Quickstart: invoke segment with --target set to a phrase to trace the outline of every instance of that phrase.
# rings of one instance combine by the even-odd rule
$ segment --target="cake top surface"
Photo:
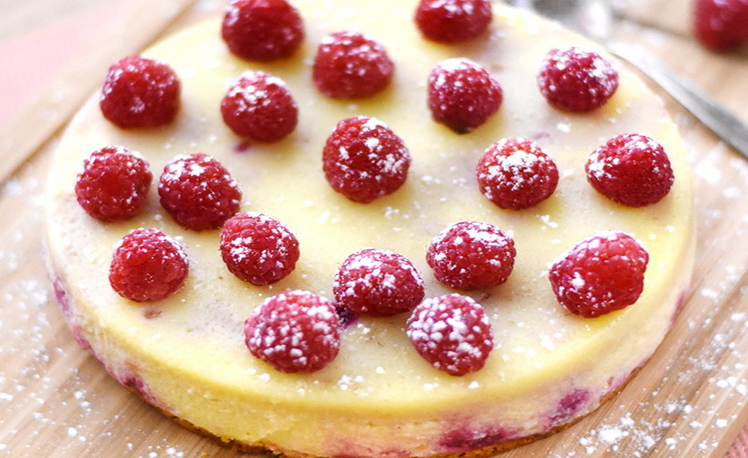
[[[80,296],[102,328],[128,343],[128,351],[191,374],[220,390],[247,390],[304,403],[346,406],[351,400],[373,408],[388,409],[381,400],[401,400],[413,407],[439,399],[447,403],[479,398],[489,390],[500,397],[531,388],[545,377],[562,372],[569,364],[621,339],[645,322],[659,291],[668,287],[679,272],[676,254],[691,237],[691,194],[688,168],[677,131],[660,102],[638,78],[619,65],[620,88],[605,106],[589,114],[570,114],[551,108],[538,90],[535,80],[544,55],[552,48],[571,44],[597,49],[595,45],[535,16],[498,5],[489,34],[483,39],[446,47],[423,40],[412,23],[412,13],[393,0],[343,7],[302,1],[299,7],[305,19],[305,42],[293,58],[273,63],[250,63],[233,57],[219,37],[219,20],[211,20],[154,46],[143,55],[169,63],[182,82],[182,109],[174,123],[156,130],[122,131],[102,118],[94,96],[75,119],[60,146],[50,178],[47,209],[50,242],[67,256],[66,277],[74,296]],[[361,317],[341,333],[341,353],[326,369],[307,375],[281,374],[253,357],[243,344],[243,321],[264,299],[289,289],[308,290],[330,298],[333,274],[349,254],[370,247],[395,251],[409,257],[424,278],[427,298],[454,292],[436,281],[424,258],[430,240],[449,225],[462,220],[490,222],[513,236],[518,251],[514,271],[505,285],[466,293],[484,306],[493,328],[495,348],[483,370],[458,379],[437,371],[417,356],[405,334],[405,315],[383,318]],[[242,211],[258,211],[279,219],[297,235],[302,255],[293,274],[272,286],[253,286],[233,276],[220,259],[218,230],[195,232],[179,227],[159,205],[156,193],[151,191],[144,212],[128,222],[103,224],[88,217],[77,204],[73,190],[80,164],[93,150],[112,144],[125,146],[146,156],[156,174],[176,155],[203,152],[221,160],[243,190]],[[548,283],[549,265],[578,242],[598,232],[613,230],[632,234],[646,246],[651,260],[640,302],[620,312],[592,320],[575,317],[558,304]],[[321,170],[321,152],[327,137],[340,119],[358,115],[379,118],[403,139],[412,157],[408,178],[400,191],[362,206],[332,191]],[[590,153],[612,137],[630,131],[655,137],[668,152],[677,179],[668,197],[645,208],[625,208],[606,199],[588,185],[583,167]],[[113,248],[130,229],[153,226],[183,242],[191,262],[187,284],[172,297],[152,304],[136,305],[113,292],[106,281]],[[560,176],[558,188],[548,200],[523,211],[502,211],[481,195],[473,177],[476,163],[487,146],[504,137],[523,137],[537,142],[556,161]],[[323,35],[342,30],[356,30],[372,36],[386,47],[395,65],[394,80],[386,90],[371,98],[352,101],[328,99],[312,86],[312,56]],[[463,56],[481,64],[501,83],[504,101],[498,113],[470,134],[459,135],[432,120],[426,102],[427,75],[438,62]],[[222,122],[218,107],[234,79],[247,70],[262,70],[284,80],[299,106],[299,123],[294,133],[276,144],[250,143],[234,135]]]

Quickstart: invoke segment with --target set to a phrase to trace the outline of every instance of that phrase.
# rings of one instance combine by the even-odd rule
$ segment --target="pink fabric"
[[[0,129],[34,99],[34,95],[41,91],[68,62],[94,40],[110,20],[115,20],[126,5],[129,0],[117,0],[90,9],[80,14],[0,43],[0,60],[9,71],[0,72],[0,87],[3,91],[0,103]],[[748,458],[748,425],[741,431],[725,458]],[[113,56],[112,61],[124,56]]]
[[[2,100],[0,104],[0,128],[22,111],[24,107],[34,100],[37,93],[43,89],[66,64],[96,38],[110,19],[117,18],[128,0],[117,0],[94,7],[78,15],[60,20],[50,25],[35,29],[25,34],[0,43],[0,62],[3,62],[3,68],[11,71],[0,71],[0,88],[2,88]]]

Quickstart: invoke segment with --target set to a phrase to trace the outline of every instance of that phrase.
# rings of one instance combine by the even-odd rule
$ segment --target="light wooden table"
[[[542,456],[722,456],[748,419],[748,267],[748,164],[665,97],[683,133],[693,168],[698,226],[698,253],[694,279],[685,310],[659,351],[622,393],[598,411],[562,433],[504,455],[509,457]],[[57,137],[50,135],[35,156],[0,187],[0,294],[0,452],[13,456],[229,456],[233,453],[172,423],[110,378],[95,359],[77,346],[63,321],[46,278],[41,237],[44,176]],[[688,0],[637,0],[625,10],[631,21],[616,28],[617,37],[657,57],[713,94],[721,102],[748,123],[748,55],[745,51],[718,56],[704,51],[690,37]],[[201,2],[201,7],[180,18],[172,29],[208,13],[217,2]],[[29,11],[23,2],[0,0],[5,22],[16,11]],[[93,0],[46,1],[60,8],[88,3]],[[88,71],[103,74],[106,65],[94,58]]]

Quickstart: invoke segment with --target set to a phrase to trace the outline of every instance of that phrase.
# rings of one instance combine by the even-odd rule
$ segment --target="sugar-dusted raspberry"
[[[355,202],[368,203],[382,196],[391,194],[398,190],[406,180],[411,158],[408,150],[401,139],[385,124],[374,118],[359,116],[340,121],[327,140],[323,153],[323,169],[328,182],[333,189]]]
[[[481,369],[493,348],[492,328],[482,306],[470,298],[456,293],[444,296],[426,299],[416,307],[407,323],[407,335],[419,354],[434,367],[454,376],[461,376]]]
[[[696,38],[708,49],[719,52],[728,50],[748,41],[748,0],[696,0],[693,17],[693,25]]]
[[[242,280],[257,285],[265,285],[279,281],[289,275],[294,269],[300,254],[298,241],[293,233],[285,225],[270,217],[260,213],[239,213],[226,221],[222,230],[220,240],[220,246],[222,257],[229,270]]]
[[[551,267],[549,275],[550,282],[559,302],[572,313],[587,318],[597,317],[626,307],[636,302],[641,294],[644,286],[644,276],[649,258],[648,253],[636,239],[624,233],[609,232],[595,235],[577,244]]]
[[[384,316],[398,314],[412,309],[422,301],[424,296],[424,283],[416,268],[406,257],[392,251],[369,248],[352,254],[344,261],[333,280],[333,290],[337,304],[356,314],[367,314]]]
[[[323,368],[337,356],[340,347],[339,326],[339,318],[333,305],[323,297],[304,291],[292,291],[269,298],[260,305],[245,322],[245,342],[251,353],[256,357],[269,364],[279,371],[288,373],[303,372],[314,372]]]
[[[428,103],[434,120],[445,125],[457,133],[467,133],[485,123],[500,107],[503,97],[501,86],[485,69],[476,63],[464,58],[455,58],[442,61],[432,70],[428,82]]]
[[[578,47],[571,47],[563,49],[553,49],[545,57],[538,78],[539,87],[541,92],[551,105],[563,111],[578,112],[588,112],[601,107],[612,97],[618,86],[618,73],[608,61],[595,52],[585,50]]]
[[[503,139],[490,146],[483,155],[476,169],[476,175],[481,191],[485,197],[501,208],[519,210],[531,207],[548,198],[554,191],[558,183],[559,176],[557,168],[553,160],[534,142],[521,139]]]
[[[296,128],[298,117],[298,108],[284,81],[272,75],[258,71],[249,71],[238,78],[232,85],[221,104],[221,111],[224,122],[239,136],[248,137],[258,141],[269,142],[275,142],[289,135]]]
[[[394,70],[394,65],[390,59],[386,50],[380,43],[362,34],[348,31],[344,31],[331,34],[323,38],[318,48],[313,67],[313,80],[319,91],[332,98],[362,98],[370,96],[382,90],[390,84]]]
[[[298,11],[285,0],[233,0],[226,10],[222,26],[222,37],[232,53],[243,59],[259,61],[270,61],[290,57],[299,47],[304,37],[302,19]]]
[[[640,207],[658,202],[668,194],[674,181],[674,176],[669,159],[663,147],[653,139],[644,135],[634,134],[622,134],[609,140],[606,144],[595,151],[588,159],[585,167],[589,183],[599,192],[614,201],[632,207]]]
[[[109,280],[112,287],[120,296],[138,302],[157,301],[168,297],[181,287],[188,273],[188,259],[181,245],[159,230],[148,228],[141,228],[133,231],[125,236],[115,250],[110,267]]]
[[[180,83],[176,74],[167,64],[154,60],[134,56],[125,58],[115,63],[109,68],[100,98],[100,107],[105,118],[121,128],[153,127],[171,123],[178,112],[180,104]]]
[[[177,222],[188,229],[199,230],[218,228],[229,218],[239,211],[241,193],[236,182],[222,164],[217,160],[202,153],[178,156],[166,165],[160,179],[158,190],[162,206]]]
[[[416,23],[422,34],[427,38],[434,41],[446,43],[460,42],[474,38],[482,34],[489,26],[493,16],[490,0],[422,0],[419,5],[415,17]]]
[[[453,288],[468,290],[499,285],[505,282],[513,270],[516,253],[513,238],[489,223],[463,221],[449,226],[433,239],[427,253],[427,261],[439,281]]]
[[[89,157],[84,160],[82,172],[78,174],[75,189],[77,201],[88,214],[97,219],[105,222],[129,219],[141,211],[146,202],[147,195],[152,179],[152,174],[148,163],[140,154],[118,146],[108,146],[93,152]]]

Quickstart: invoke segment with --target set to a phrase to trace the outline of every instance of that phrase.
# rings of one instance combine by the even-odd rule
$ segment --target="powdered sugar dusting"
[[[436,368],[453,375],[463,375],[481,368],[493,347],[493,338],[490,324],[481,306],[468,297],[453,294],[446,296],[425,299],[415,310],[408,322],[407,335],[420,354]]]

